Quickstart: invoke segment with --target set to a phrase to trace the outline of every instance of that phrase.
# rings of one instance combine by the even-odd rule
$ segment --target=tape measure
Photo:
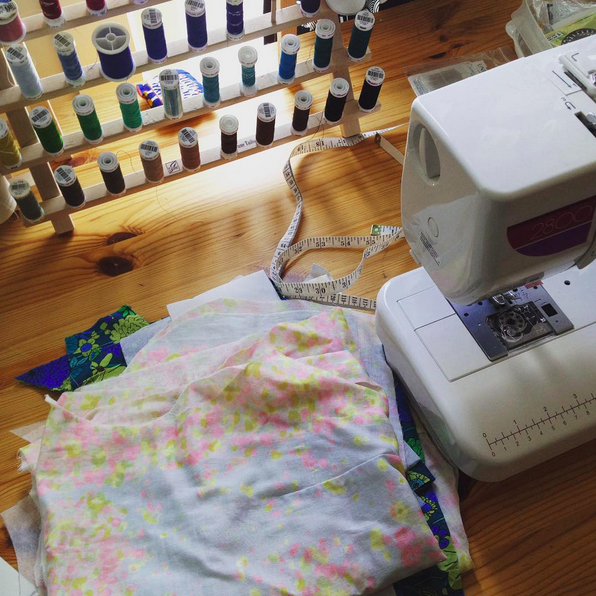
[[[347,138],[326,138],[310,140],[297,145],[291,153],[284,167],[283,173],[286,181],[296,200],[296,208],[290,224],[278,245],[270,266],[270,278],[280,294],[286,298],[303,299],[372,311],[376,310],[376,300],[342,293],[353,285],[359,278],[366,260],[384,250],[403,237],[402,228],[397,226],[373,225],[369,236],[326,236],[309,238],[293,244],[303,213],[304,198],[296,180],[291,163],[294,157],[315,153],[331,149],[353,147],[367,139],[398,127],[360,134]],[[327,248],[364,248],[360,264],[349,274],[333,281],[317,282],[284,282],[281,276],[285,265],[293,258],[307,251]]]

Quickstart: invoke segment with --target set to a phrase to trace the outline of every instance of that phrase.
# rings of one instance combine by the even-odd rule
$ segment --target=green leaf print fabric
[[[389,419],[387,395],[365,372],[342,309],[327,309],[301,321],[273,323],[266,334],[255,333],[231,342],[216,337],[174,342],[178,353],[168,349],[168,325],[137,356],[121,377],[63,395],[49,416],[33,476],[35,491],[43,521],[43,576],[50,596],[203,596],[270,596],[274,595],[349,596],[371,592],[445,560],[406,479],[395,433]],[[168,382],[156,382],[165,373]],[[137,379],[126,387],[126,378]],[[205,307],[198,316],[208,316]]]

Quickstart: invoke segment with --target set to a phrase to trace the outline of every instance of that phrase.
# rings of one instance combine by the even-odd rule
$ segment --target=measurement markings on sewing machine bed
[[[502,447],[504,452],[509,447],[520,447],[524,440],[529,441],[533,441],[533,436],[537,431],[540,436],[544,436],[545,432],[552,432],[557,430],[555,423],[562,422],[563,426],[567,426],[569,417],[572,416],[571,421],[577,420],[582,416],[591,416],[590,406],[596,406],[596,397],[592,392],[589,397],[582,401],[576,394],[572,394],[576,404],[571,404],[567,407],[561,405],[561,410],[551,413],[547,407],[543,407],[543,414],[538,420],[531,418],[531,424],[526,424],[520,427],[517,421],[513,419],[513,423],[517,430],[511,431],[506,434],[501,431],[501,437],[495,437],[494,440],[489,440],[487,433],[482,433],[484,437],[493,457],[496,457],[498,453],[495,449]]]

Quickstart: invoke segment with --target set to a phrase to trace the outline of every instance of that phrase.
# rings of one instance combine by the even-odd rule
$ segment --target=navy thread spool
[[[200,152],[199,149],[198,134],[195,130],[189,127],[184,127],[179,132],[178,137],[181,155],[181,160],[184,170],[194,172],[199,170],[201,166]]]
[[[347,52],[350,59],[356,63],[364,59],[372,33],[375,22],[375,17],[369,10],[364,10],[357,13],[355,18],[353,27]]]
[[[125,181],[116,154],[112,152],[103,152],[98,157],[97,161],[108,193],[113,196],[118,197],[124,195],[126,191]]]
[[[327,19],[320,19],[316,25],[316,36],[313,63],[313,69],[318,72],[325,72],[330,68],[333,45],[333,40],[336,28],[335,23]]]
[[[45,216],[43,209],[35,197],[28,182],[24,180],[15,180],[10,183],[9,187],[9,191],[11,195],[15,200],[19,208],[24,219],[31,223],[37,223],[43,220]]]
[[[321,0],[301,0],[300,6],[302,14],[308,17],[314,17],[318,13],[320,8]]]
[[[292,134],[296,136],[303,136],[307,133],[310,110],[313,103],[313,97],[311,93],[305,90],[299,90],[295,96],[295,105],[291,129]]]
[[[54,172],[54,176],[64,199],[67,205],[74,209],[78,209],[84,206],[86,200],[84,192],[73,168],[67,165],[61,165]]]
[[[255,65],[258,59],[258,53],[256,49],[250,46],[244,46],[239,49],[238,57],[241,64],[242,78],[240,86],[240,91],[244,96],[249,97],[256,95],[257,91]]]
[[[187,37],[189,49],[192,51],[200,52],[205,50],[208,44],[208,36],[206,18],[205,4],[204,0],[186,0],[185,7],[187,30]]]
[[[266,102],[258,105],[257,115],[256,138],[257,146],[265,148],[270,147],[274,141],[275,131],[276,109],[273,104]]]
[[[291,84],[295,77],[297,54],[300,48],[300,41],[297,35],[291,34],[287,34],[283,36],[281,43],[281,53],[278,74],[278,81],[283,84]]]
[[[243,0],[226,0],[226,26],[228,39],[233,40],[238,40],[243,38],[245,34],[244,29]]]
[[[382,68],[375,66],[368,69],[358,102],[359,108],[362,112],[369,113],[375,109],[382,86],[385,79],[385,73]]]
[[[56,51],[64,73],[67,84],[71,86],[76,87],[83,85],[86,79],[76,51],[76,47],[74,37],[68,32],[54,34],[52,42]]]
[[[141,15],[143,32],[145,41],[147,54],[150,61],[154,63],[160,63],[165,61],[168,55],[165,33],[163,24],[162,13],[156,8],[148,8],[142,11]]]
[[[203,98],[204,104],[210,107],[217,107],[221,102],[219,86],[219,75],[220,65],[218,60],[212,57],[206,57],[200,61],[200,67],[203,77],[203,81],[204,93]]]
[[[147,181],[152,184],[158,184],[162,182],[164,178],[164,170],[159,147],[156,141],[150,140],[145,140],[139,146],[139,151],[144,172]]]
[[[329,124],[333,125],[338,123],[341,120],[346,102],[348,93],[350,88],[348,81],[342,78],[335,78],[331,84],[324,112],[324,121]]]
[[[119,82],[124,81],[133,75],[136,69],[130,48],[130,36],[127,30],[122,26],[116,23],[106,23],[99,26],[93,31],[92,38],[92,42],[98,53],[103,77],[110,81]]]
[[[225,115],[220,118],[219,124],[221,133],[221,147],[220,154],[222,158],[229,160],[234,159],[237,155],[237,135],[239,124],[238,119],[232,115]]]
[[[182,117],[183,111],[182,97],[180,87],[179,76],[177,71],[172,69],[165,69],[160,72],[159,81],[162,93],[162,97],[164,108],[164,113],[167,118],[176,120]]]
[[[29,99],[38,99],[43,93],[43,88],[39,77],[26,48],[21,45],[11,45],[6,50],[6,57],[10,68],[23,96]]]

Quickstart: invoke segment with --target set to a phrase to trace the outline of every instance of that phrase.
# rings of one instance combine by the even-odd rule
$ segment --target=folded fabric
[[[357,595],[377,589],[433,565],[445,559],[404,476],[394,431],[389,421],[387,395],[364,371],[342,310],[327,310],[300,322],[275,324],[265,335],[224,358],[215,372],[178,387],[145,395],[130,389],[128,399],[118,403],[118,423],[106,423],[68,410],[70,398],[76,397],[79,410],[85,412],[85,389],[64,396],[50,414],[34,476],[44,527],[44,576],[49,594],[193,594],[262,595],[276,593]],[[138,423],[146,404],[154,418]],[[145,348],[147,359],[152,351],[151,342]]]
[[[57,359],[31,369],[25,373],[16,377],[16,379],[28,384],[54,391],[66,391],[72,389],[69,380],[70,372],[69,359],[67,354]]]

